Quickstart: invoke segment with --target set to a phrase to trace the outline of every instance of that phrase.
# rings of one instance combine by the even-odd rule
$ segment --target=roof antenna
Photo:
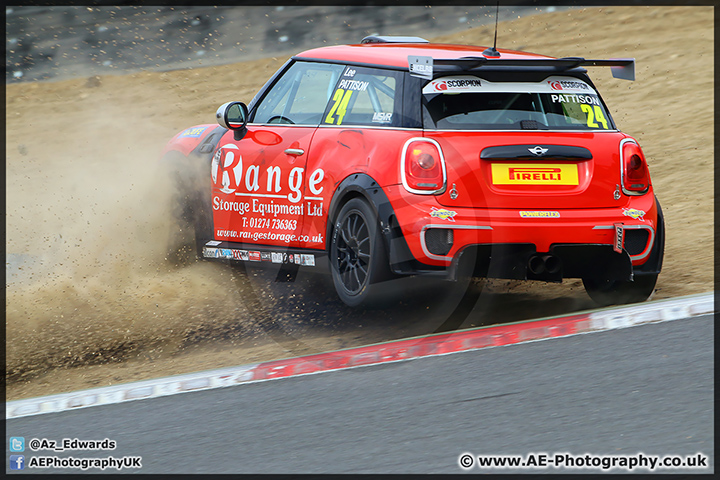
[[[496,10],[496,19],[495,28],[494,43],[493,47],[486,49],[483,53],[484,56],[489,57],[501,57],[500,53],[496,50],[497,40],[498,21],[499,7],[499,2],[498,0]]]

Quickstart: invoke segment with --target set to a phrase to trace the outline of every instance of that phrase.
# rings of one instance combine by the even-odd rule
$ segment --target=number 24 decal
[[[600,107],[596,105],[594,106],[583,104],[581,106],[582,111],[586,113],[587,117],[587,123],[588,127],[593,128],[600,128],[596,120],[601,123],[604,129],[608,129],[608,124],[606,120]]]
[[[341,124],[347,112],[348,105],[353,92],[352,90],[345,91],[344,89],[338,88],[333,97],[333,104],[325,120],[325,124],[334,124],[335,120],[334,115],[337,115],[337,125]]]

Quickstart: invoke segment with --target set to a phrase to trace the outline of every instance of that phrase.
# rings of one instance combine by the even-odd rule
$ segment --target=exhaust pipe
[[[549,275],[554,275],[560,272],[561,268],[561,263],[559,259],[552,255],[534,255],[529,258],[527,267],[533,275],[540,275],[547,272]]]
[[[535,275],[539,275],[545,272],[546,268],[544,258],[538,255],[534,255],[529,258],[528,263],[528,267],[529,271]]]
[[[557,274],[561,269],[561,265],[560,260],[556,257],[552,255],[546,255],[542,257],[542,258],[546,271],[550,274]]]

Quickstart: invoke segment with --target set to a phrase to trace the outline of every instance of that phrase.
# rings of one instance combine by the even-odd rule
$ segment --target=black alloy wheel
[[[345,216],[341,225],[339,238],[337,242],[338,258],[337,257],[338,272],[345,288],[350,295],[357,295],[366,283],[368,275],[370,257],[370,243],[369,230],[364,217],[358,212],[353,212]]]
[[[337,293],[343,302],[350,306],[369,305],[378,297],[374,287],[377,282],[387,278],[389,271],[387,256],[378,225],[376,214],[368,204],[359,198],[353,198],[343,206],[336,220],[330,248],[330,258],[333,282]]]

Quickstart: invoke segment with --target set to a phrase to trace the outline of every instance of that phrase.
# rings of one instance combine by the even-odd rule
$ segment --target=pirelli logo
[[[496,185],[579,185],[577,164],[516,164],[492,163],[492,183]]]

